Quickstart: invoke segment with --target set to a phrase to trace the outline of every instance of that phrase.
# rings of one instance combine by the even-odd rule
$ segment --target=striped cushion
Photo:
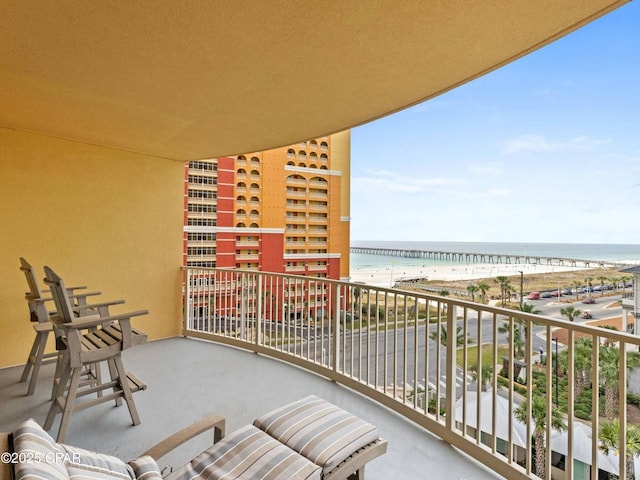
[[[80,479],[103,480],[154,480],[161,479],[160,471],[154,460],[150,457],[142,457],[127,464],[113,456],[95,453],[79,448],[57,443],[38,423],[31,419],[25,422],[14,431],[14,451],[18,454],[17,458],[26,460],[15,465],[16,480],[71,480]]]
[[[156,462],[152,457],[146,455],[130,461],[128,463],[133,470],[136,480],[161,480],[162,476],[159,468]]]
[[[314,396],[310,396],[282,407],[264,415],[255,421],[254,425],[323,468],[323,475],[329,473],[355,452],[379,438],[379,431],[376,427],[326,401]]]
[[[248,425],[232,433],[195,458],[189,463],[172,473],[168,478],[172,480],[190,480],[201,479],[214,480],[218,479],[231,480],[319,480],[321,476],[321,469],[308,460],[293,451],[252,425]]]
[[[18,427],[13,433],[14,449],[18,459],[23,458],[27,461],[15,463],[15,480],[21,480],[25,479],[34,480],[46,479],[51,480],[68,480],[69,478],[66,467],[63,460],[65,452],[43,428],[33,420],[29,419]]]
[[[135,480],[133,469],[123,461],[113,456],[92,452],[80,448],[59,444],[66,452],[66,462],[67,471],[71,480],[80,479],[103,480]]]

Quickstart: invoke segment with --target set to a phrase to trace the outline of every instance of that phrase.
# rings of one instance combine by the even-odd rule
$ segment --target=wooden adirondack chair
[[[146,385],[132,374],[125,371],[121,356],[122,351],[146,339],[145,334],[135,335],[129,319],[136,316],[148,314],[148,310],[143,310],[121,314],[105,316],[97,315],[79,317],[74,313],[93,309],[92,305],[73,306],[62,278],[50,268],[45,266],[45,281],[50,288],[56,308],[56,314],[49,318],[62,333],[58,338],[62,344],[59,380],[54,384],[53,400],[44,425],[44,429],[50,429],[57,414],[62,413],[57,440],[63,442],[69,426],[70,416],[73,411],[87,408],[112,400],[119,406],[125,400],[134,426],[141,423],[132,395],[136,391],[146,389]],[[79,387],[83,369],[94,364],[107,363],[110,380],[81,389]],[[77,398],[93,394],[101,394],[96,397],[76,403]]]
[[[54,300],[50,297],[43,296],[48,292],[41,289],[33,266],[25,259],[20,257],[21,264],[20,269],[24,273],[29,289],[25,296],[29,310],[29,316],[36,334],[32,347],[24,367],[20,382],[25,382],[29,379],[27,395],[32,395],[35,389],[39,372],[41,366],[56,361],[59,352],[45,352],[49,335],[53,330],[53,325],[49,319],[52,312],[46,304]],[[75,306],[87,305],[87,297],[97,295],[102,292],[87,292],[75,293],[88,287],[79,285],[78,287],[67,287],[67,293]]]

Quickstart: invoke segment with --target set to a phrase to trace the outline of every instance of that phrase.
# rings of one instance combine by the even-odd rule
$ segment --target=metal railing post
[[[331,289],[332,289],[333,307],[333,313],[332,317],[333,327],[333,350],[334,348],[333,357],[333,361],[332,368],[334,372],[338,372],[341,359],[340,343],[340,337],[342,334],[341,330],[340,315],[341,304],[340,291],[340,284],[332,284]]]
[[[456,388],[456,375],[457,371],[456,358],[457,339],[455,307],[452,302],[446,302],[447,310],[447,317],[446,321],[447,329],[447,338],[446,367],[445,369],[446,373],[446,426],[449,431],[453,431],[455,427]]]

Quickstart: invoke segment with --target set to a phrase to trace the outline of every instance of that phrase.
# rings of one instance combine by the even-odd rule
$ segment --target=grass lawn
[[[484,344],[482,347],[482,362],[483,368],[488,367],[492,367],[501,362],[502,357],[509,355],[509,347],[506,345],[498,345],[498,359],[493,358],[493,344]],[[469,346],[467,349],[467,360],[469,369],[477,364],[478,346]],[[458,365],[462,367],[463,361],[463,349],[459,348],[456,353],[456,360]]]

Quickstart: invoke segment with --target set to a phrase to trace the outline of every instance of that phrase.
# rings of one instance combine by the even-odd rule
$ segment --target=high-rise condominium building
[[[349,275],[350,212],[350,131],[337,134],[267,151],[187,163],[185,178],[185,237],[184,264],[188,266],[251,269],[345,280]]]

